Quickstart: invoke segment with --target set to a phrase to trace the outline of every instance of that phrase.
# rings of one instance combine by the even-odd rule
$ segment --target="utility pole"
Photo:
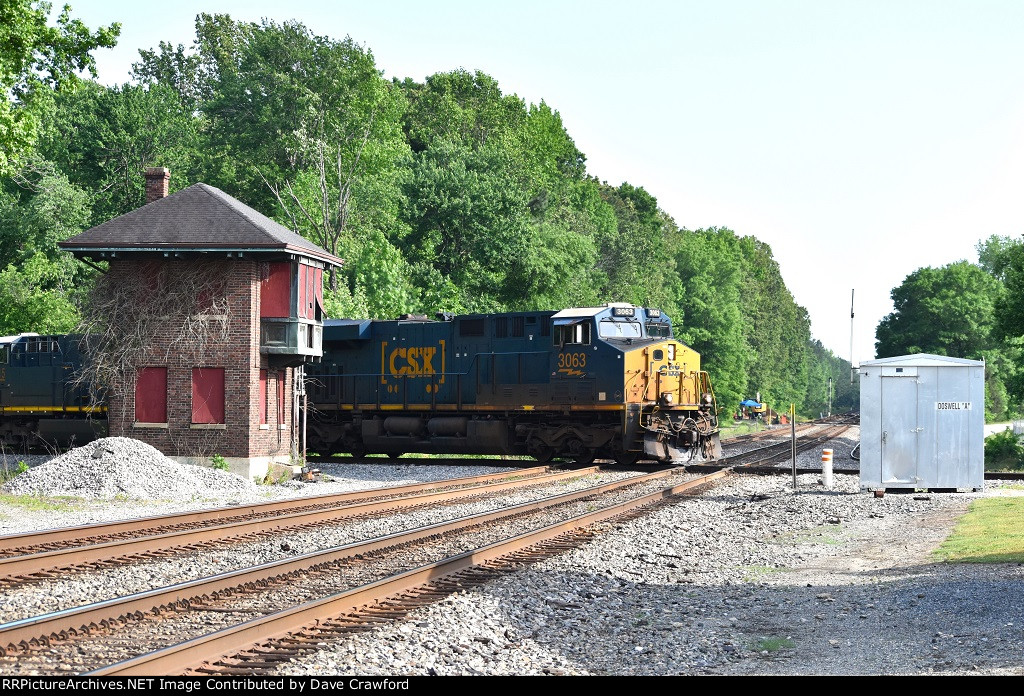
[[[833,378],[830,376],[828,380],[828,403],[827,416],[829,417],[831,416],[831,412],[832,392]]]

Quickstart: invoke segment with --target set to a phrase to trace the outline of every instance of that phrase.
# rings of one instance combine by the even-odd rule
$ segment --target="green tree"
[[[895,310],[881,321],[876,330],[876,356],[883,357],[923,352],[960,358],[977,359],[992,343],[991,335],[996,322],[995,308],[1003,292],[1000,283],[980,267],[964,260],[938,268],[921,268],[908,275],[902,284],[891,292]]]
[[[465,144],[441,142],[416,155],[412,179],[408,189],[409,219],[415,233],[408,239],[405,256],[427,262],[444,278],[449,279],[462,293],[460,305],[472,311],[499,311],[521,293],[508,283],[507,264],[525,245],[529,228],[526,194],[522,189],[508,185],[509,161],[507,152],[497,143],[473,149]]]
[[[1015,246],[1001,244],[990,239],[981,252],[982,261],[989,270],[962,260],[939,268],[921,268],[908,275],[902,284],[891,292],[895,309],[881,321],[876,330],[876,354],[880,357],[919,353],[926,353],[986,361],[986,419],[990,421],[1014,416],[1020,409],[1021,382],[1020,371],[1021,341],[1013,337],[1014,323],[1018,311],[1011,301],[1014,276]],[[998,272],[1005,280],[1005,284],[991,272]]]
[[[93,191],[93,224],[98,224],[139,207],[145,202],[145,183],[141,174],[147,167],[166,166],[172,171],[171,192],[190,184],[195,180],[199,157],[199,121],[185,107],[175,91],[163,85],[131,85],[109,88],[93,82],[85,82],[76,92],[59,97],[39,146],[40,152],[60,167],[77,186]]]
[[[195,55],[161,42],[158,50],[144,52],[134,71],[138,77],[172,86],[186,105],[194,103],[203,115],[204,178],[256,208],[270,213],[335,255],[360,251],[356,236],[378,230],[390,237],[405,234],[397,215],[401,209],[401,184],[409,154],[402,131],[403,93],[379,75],[372,53],[348,37],[340,41],[316,35],[299,22],[236,22],[226,15],[199,14],[196,23]],[[337,277],[331,273],[331,287],[337,291]]]
[[[92,272],[57,247],[58,243],[78,233],[87,226],[90,212],[87,194],[73,185],[48,163],[38,163],[34,169],[22,171],[16,178],[18,184],[0,196],[0,323],[0,334],[7,335],[24,331],[47,332],[66,332],[73,329],[78,319],[78,307],[91,284]]]
[[[680,295],[675,299],[682,313],[674,318],[678,338],[702,354],[702,367],[713,376],[713,384],[720,407],[733,410],[741,400],[749,397],[747,385],[751,358],[746,339],[748,325],[742,311],[742,298],[746,291],[742,257],[739,253],[738,240],[732,230],[711,228],[693,232],[682,230],[676,236],[673,247],[677,272],[681,281]]]
[[[53,92],[74,89],[78,72],[85,71],[96,77],[95,64],[91,52],[100,47],[113,47],[120,32],[120,23],[115,23],[92,32],[79,20],[70,18],[70,6],[65,5],[56,20],[56,26],[48,25],[52,3],[27,0],[1,0],[0,5],[0,144],[0,174],[11,171],[30,152],[38,136],[40,119],[47,109]]]
[[[773,256],[769,246],[752,237],[744,237],[739,240],[738,248],[744,264],[746,287],[742,297],[742,311],[749,328],[746,337],[751,360],[748,381],[748,391],[760,392],[763,401],[782,412],[792,403],[798,412],[803,412],[809,365],[810,322],[806,310],[797,304],[783,281],[779,267]]]

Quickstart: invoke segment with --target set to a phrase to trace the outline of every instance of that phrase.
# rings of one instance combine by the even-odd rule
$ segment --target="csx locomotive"
[[[670,319],[657,310],[625,304],[611,304],[601,307],[513,313],[427,316],[409,315],[397,320],[329,320],[324,323],[322,361],[305,366],[307,449],[325,454],[350,453],[357,457],[374,452],[396,456],[406,452],[529,455],[542,462],[557,458],[583,463],[601,457],[629,465],[641,458],[667,462],[704,460],[721,457],[716,402],[708,374],[701,370],[699,354],[674,338]],[[77,337],[24,335],[0,338],[0,443],[23,448],[41,440],[58,445],[81,444],[105,433],[104,412],[73,379],[83,357]]]
[[[55,447],[82,444],[106,433],[105,407],[93,403],[87,388],[76,384],[74,377],[81,364],[81,343],[78,336],[25,334],[0,337],[0,445],[24,450],[43,442]]]
[[[325,453],[382,453],[394,456],[407,452],[529,455],[543,462],[556,457],[582,463],[601,457],[629,465],[641,458],[665,461],[714,459],[721,456],[715,397],[708,374],[700,369],[700,355],[673,337],[670,319],[657,310],[617,303],[595,308],[454,316],[440,313],[437,320],[411,314],[394,321],[329,320],[324,324],[322,362],[306,367],[309,406],[307,432],[308,448]]]

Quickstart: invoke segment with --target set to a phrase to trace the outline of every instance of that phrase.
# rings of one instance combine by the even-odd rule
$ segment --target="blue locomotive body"
[[[419,452],[530,455],[543,462],[555,457],[584,462],[601,456],[629,464],[642,457],[663,461],[720,456],[716,408],[708,374],[700,370],[699,355],[673,338],[670,320],[658,311],[624,304],[610,304],[606,307],[459,316],[440,315],[438,322],[419,315],[392,321],[328,320],[324,326],[322,363],[306,366],[308,408],[308,448],[325,453],[348,452],[354,454]]]
[[[0,338],[0,444],[24,450],[42,441],[54,447],[65,447],[86,442],[104,434],[106,427],[104,407],[92,404],[87,388],[76,385],[74,377],[82,362],[79,337],[63,335],[41,335],[29,333]]]

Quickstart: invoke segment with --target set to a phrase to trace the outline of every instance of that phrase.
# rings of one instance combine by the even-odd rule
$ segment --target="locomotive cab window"
[[[671,338],[671,329],[670,325],[662,322],[649,322],[646,326],[647,335],[650,337],[667,338]]]
[[[609,319],[604,319],[599,322],[599,335],[603,338],[618,338],[625,339],[640,338],[642,335],[641,325],[637,322],[627,321],[617,321]]]
[[[591,342],[591,326],[589,322],[578,322],[576,323],[555,325],[553,335],[553,343],[560,346],[569,345],[589,345]]]
[[[8,346],[3,344],[0,348],[0,365],[8,364]]]

